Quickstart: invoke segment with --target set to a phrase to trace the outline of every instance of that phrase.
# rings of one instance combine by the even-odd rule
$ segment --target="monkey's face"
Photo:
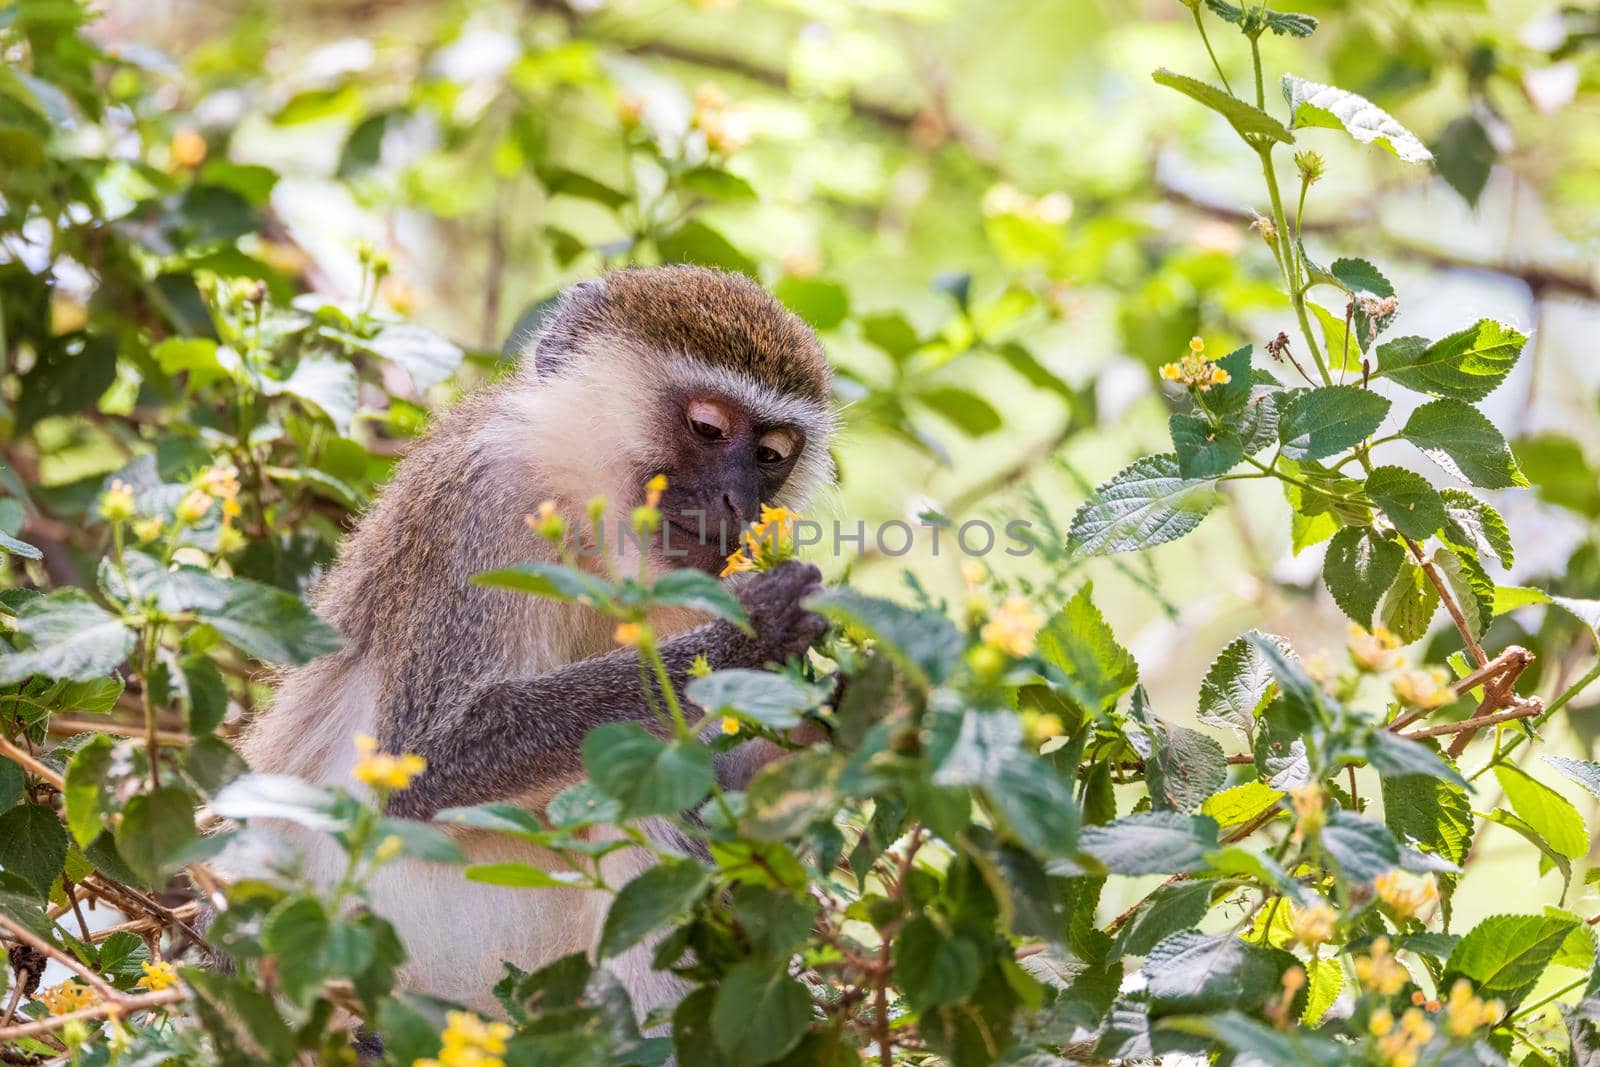
[[[816,444],[808,439],[807,427],[800,421],[773,416],[781,413],[754,409],[727,392],[703,388],[677,391],[666,407],[661,439],[672,443],[664,453],[672,458],[652,472],[667,475],[668,486],[658,503],[663,516],[662,531],[651,548],[657,562],[669,567],[689,566],[714,573],[720,571],[727,555],[736,549],[742,531],[758,518],[761,504],[796,499],[791,482],[801,461]]]

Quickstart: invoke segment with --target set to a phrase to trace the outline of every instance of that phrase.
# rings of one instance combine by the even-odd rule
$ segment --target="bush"
[[[402,753],[365,752],[349,791],[250,773],[227,741],[263,695],[262,666],[306,663],[341,643],[301,596],[442,390],[498,373],[504,361],[405,320],[387,254],[363,245],[356,303],[317,298],[272,223],[273,168],[228,160],[224,144],[155,104],[169,74],[93,44],[77,3],[29,0],[0,12],[0,45],[17,64],[0,81],[0,180],[7,445],[0,541],[9,561],[0,748],[0,924],[12,961],[2,1035],[7,1062],[262,1064],[355,1062],[354,1018],[383,1036],[383,1062],[696,1064],[1136,1061],[1181,1052],[1237,1063],[1590,1063],[1600,984],[1590,923],[1563,908],[1518,908],[1452,932],[1452,901],[1471,880],[1474,834],[1486,822],[1520,835],[1527,880],[1555,869],[1566,893],[1590,832],[1551,772],[1600,796],[1600,764],[1561,756],[1518,762],[1600,670],[1567,671],[1547,702],[1525,694],[1537,657],[1587,662],[1600,602],[1495,582],[1514,554],[1506,521],[1480,493],[1530,485],[1503,433],[1477,406],[1508,378],[1528,341],[1516,328],[1469,312],[1443,337],[1391,336],[1400,298],[1378,265],[1350,255],[1324,263],[1303,215],[1327,166],[1301,131],[1324,127],[1423,167],[1431,150],[1367,98],[1289,75],[1269,105],[1260,40],[1316,31],[1309,16],[1193,0],[1198,54],[1214,54],[1209,32],[1244,34],[1253,60],[1253,94],[1162,68],[1153,79],[1216,114],[1259,162],[1270,212],[1255,219],[1298,333],[1231,349],[1200,337],[1153,367],[1171,402],[1170,449],[1138,458],[1088,495],[1065,530],[1041,523],[1037,568],[1019,580],[969,566],[964,603],[952,607],[916,584],[898,601],[838,583],[812,605],[833,624],[815,659],[783,671],[705,670],[660,708],[661,731],[607,724],[583,744],[585,777],[537,815],[504,803],[449,810],[430,825],[383,816],[384,800],[421,769]],[[1327,541],[1322,581],[1351,624],[1346,658],[1299,655],[1280,637],[1251,630],[1226,645],[1196,687],[1199,730],[1162,716],[1078,569],[1092,558],[1148,550],[1191,533],[1240,481],[1280,482],[1296,549]],[[362,900],[371,872],[401,856],[462,864],[448,828],[462,824],[532,842],[565,858],[565,872],[512,863],[464,866],[463,878],[538,891],[572,885],[614,895],[595,957],[568,956],[529,974],[508,963],[494,1022],[397,988],[401,940]],[[1004,419],[982,395],[937,373],[954,359],[1000,361],[1069,412],[1048,453],[1095,423],[1091,392],[1061,379],[1025,343],[1054,283],[1015,264],[1000,292],[948,275],[943,327],[929,334],[898,313],[859,314],[846,287],[802,271],[783,274],[775,291],[822,332],[849,324],[894,367],[888,382],[846,376],[858,422],[938,453],[924,415],[977,439]],[[725,101],[704,94],[685,137],[660,137],[625,98],[615,120],[628,173],[648,178],[625,189],[560,164],[539,131],[513,120],[495,142],[554,196],[587,201],[623,237],[601,246],[554,226],[539,238],[561,266],[685,260],[772,276],[707,220],[758,192],[727,164],[745,136]],[[528,595],[590,599],[663,678],[647,611],[682,603],[740,623],[738,602],[711,578],[594,575],[569,560],[479,576]],[[349,859],[340,883],[223,880],[206,866],[241,824],[270,817],[333,836]],[[529,51],[506,91],[522,109],[613,94],[580,34]],[[683,998],[641,1021],[603,960],[654,938],[654,963],[683,979]],[[356,122],[338,166],[352,176],[373,165],[388,124],[428,110],[448,128],[456,99],[443,89]],[[988,216],[1002,259],[1047,234],[1053,209],[1014,195]],[[794,750],[735,793],[716,785],[712,756],[757,737]],[[606,882],[599,859],[625,847],[654,853],[655,866],[623,886]],[[1518,607],[1556,608],[1527,649],[1493,626]],[[289,124],[342,105],[340,85],[291,96],[277,118]],[[1101,899],[1112,880],[1155,879],[1131,908],[1107,918]],[[672,852],[634,826],[643,817],[669,821],[704,853]],[[123,131],[138,149],[99,152],[82,130]],[[127,921],[92,930],[83,910],[107,904]],[[1401,390],[1427,398],[1386,434]],[[1435,479],[1400,464],[1410,447],[1438,465]],[[1545,1006],[1576,993],[1565,1033]],[[791,740],[803,723],[826,725],[825,744]],[[1415,658],[1442,605],[1449,627]],[[1277,172],[1293,152],[1292,212]],[[539,302],[512,329],[525,337],[549,303]],[[108,475],[83,454],[117,455]],[[781,537],[756,566],[787,556]]]

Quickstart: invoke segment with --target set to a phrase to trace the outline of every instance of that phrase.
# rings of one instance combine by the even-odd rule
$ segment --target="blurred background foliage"
[[[1117,632],[1128,635],[1154,700],[1181,720],[1215,651],[1249,625],[1283,634],[1308,651],[1342,643],[1345,626],[1319,583],[1321,545],[1295,552],[1276,490],[1231,486],[1231,517],[1157,553],[1085,564],[1068,558],[1060,531],[1087,490],[1139,454],[1165,449],[1168,403],[1153,373],[1199,334],[1218,352],[1289,329],[1269,250],[1250,229],[1259,185],[1215,118],[1148,80],[1158,64],[1196,73],[1190,11],[1174,0],[1017,0],[422,2],[119,0],[25,0],[0,6],[0,435],[7,467],[0,531],[42,551],[42,559],[8,558],[19,584],[89,584],[110,534],[90,512],[113,474],[156,496],[216,460],[234,461],[245,480],[239,544],[205,542],[237,574],[301,593],[433,410],[505,369],[561,285],[611,266],[682,259],[753,273],[819,329],[839,372],[841,489],[814,516],[846,522],[981,515],[1032,520],[1042,551],[995,567],[1025,592],[1058,604],[1084,569]],[[1600,331],[1600,6],[1539,0],[1311,2],[1299,6],[1324,22],[1313,38],[1264,37],[1270,66],[1359,91],[1418,131],[1439,160],[1433,174],[1326,136],[1329,173],[1305,222],[1320,261],[1355,251],[1385,268],[1401,296],[1399,332],[1437,335],[1457,325],[1464,304],[1530,332],[1529,356],[1487,404],[1538,491],[1497,495],[1519,547],[1516,571],[1496,579],[1582,597],[1600,594],[1596,331]],[[1577,623],[1534,609],[1499,619],[1486,647],[1520,642],[1546,652],[1527,677],[1542,693],[1558,692],[1590,650]],[[957,555],[922,538],[912,555],[824,553],[824,566],[878,592],[913,580],[947,594],[961,589]],[[1217,33],[1212,40],[1230,80],[1250,78],[1246,39]],[[1567,747],[1588,754],[1600,717],[1576,708]],[[1441,663],[1458,639],[1441,633],[1427,657]],[[235,684],[235,716],[261,693]],[[1460,900],[1467,921],[1497,902]]]

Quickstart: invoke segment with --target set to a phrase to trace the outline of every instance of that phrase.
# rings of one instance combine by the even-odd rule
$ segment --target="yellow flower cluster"
[[[174,987],[178,982],[178,976],[174,965],[167,961],[146,961],[141,964],[143,975],[135,985],[153,991],[158,991]]]
[[[1204,392],[1214,386],[1228,383],[1232,376],[1215,363],[1208,360],[1204,354],[1205,344],[1201,338],[1193,337],[1189,344],[1189,352],[1179,360],[1160,367],[1160,375],[1164,380],[1177,382]]]
[[[100,997],[90,986],[80,983],[74,979],[69,979],[43,991],[37,997],[52,1015],[63,1015],[94,1006],[99,1003]]]
[[[1437,883],[1432,875],[1414,876],[1398,868],[1394,868],[1377,877],[1374,882],[1375,891],[1382,903],[1400,920],[1421,916],[1438,904],[1439,898]]]
[[[721,718],[721,730],[724,735],[735,735],[739,733],[741,728],[740,720],[736,716],[726,715]]]
[[[632,521],[635,528],[646,532],[655,530],[659,527],[661,519],[659,508],[660,499],[668,484],[666,477],[658,473],[646,483],[644,502],[632,511]]]
[[[534,533],[551,541],[560,541],[565,532],[565,518],[558,513],[555,501],[545,500],[539,504],[535,512],[525,516],[525,522]]]
[[[414,1060],[413,1067],[504,1067],[503,1055],[513,1028],[502,1022],[486,1022],[470,1012],[448,1012],[446,1029],[441,1034],[442,1047],[438,1057]]]
[[[1334,909],[1324,902],[1319,902],[1303,908],[1295,906],[1291,911],[1289,921],[1290,932],[1296,941],[1314,953],[1319,947],[1332,939],[1338,916]]]
[[[623,622],[618,624],[614,631],[613,638],[620,645],[637,648],[647,643],[654,636],[651,629],[647,624],[636,622]]]
[[[1060,716],[1054,713],[1028,710],[1020,713],[1025,735],[1032,743],[1041,744],[1065,732],[1065,725]]]
[[[103,497],[98,509],[101,517],[111,523],[125,522],[132,518],[135,512],[134,490],[121,480],[113,480]]]
[[[726,155],[734,153],[748,144],[753,135],[747,106],[731,103],[725,92],[718,87],[708,83],[700,86],[696,92],[690,126],[702,133],[709,151]]]
[[[705,653],[700,653],[692,661],[688,669],[688,673],[691,678],[700,678],[706,676],[713,672],[713,667]]]
[[[794,531],[800,516],[786,507],[762,505],[759,521],[753,523],[745,533],[740,548],[728,556],[721,576],[726,577],[738,573],[769,570],[781,563],[793,558],[795,554]]]
[[[1425,670],[1413,670],[1404,672],[1393,679],[1392,686],[1395,695],[1401,702],[1426,711],[1431,711],[1455,701],[1456,695],[1449,684],[1450,676],[1443,668],[1432,667]]]
[[[378,752],[378,740],[368,735],[362,734],[356,736],[355,743],[360,756],[353,770],[354,777],[359,781],[372,786],[392,790],[402,790],[408,788],[412,781],[426,770],[427,764],[423,757],[412,754],[395,755]]]
[[[1360,670],[1371,672],[1377,672],[1395,668],[1405,664],[1404,656],[1397,651],[1403,642],[1380,622],[1370,633],[1358,624],[1351,622],[1349,629],[1348,648],[1352,659]]]
[[[1392,996],[1400,991],[1410,979],[1410,974],[1391,951],[1391,943],[1387,937],[1379,937],[1372,942],[1367,956],[1356,959],[1355,964],[1356,975],[1363,988],[1383,996]]]
[[[1323,791],[1315,782],[1289,790],[1291,804],[1296,817],[1295,835],[1300,839],[1320,832],[1326,821],[1326,812]]]
[[[1466,1038],[1479,1028],[1492,1025],[1505,1013],[1505,1006],[1502,1001],[1495,999],[1485,1001],[1477,996],[1469,980],[1460,977],[1452,986],[1445,1009],[1445,1028],[1454,1038]]]
[[[1436,1029],[1422,1010],[1415,1007],[1407,1009],[1398,1022],[1386,1008],[1374,1012],[1369,1022],[1369,1030],[1377,1039],[1377,1050],[1384,1063],[1394,1067],[1416,1067],[1422,1049],[1434,1036]]]
[[[980,630],[980,638],[986,644],[1014,657],[1025,657],[1035,650],[1037,634],[1044,620],[1022,596],[1007,597]]]

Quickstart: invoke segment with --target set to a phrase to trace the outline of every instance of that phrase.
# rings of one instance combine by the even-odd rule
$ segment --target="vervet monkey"
[[[831,478],[830,370],[812,330],[754,283],[742,277],[685,265],[623,271],[570,287],[513,377],[464,399],[416,443],[317,589],[315,607],[346,637],[343,649],[286,675],[270,709],[251,726],[242,748],[253,770],[348,785],[358,734],[372,734],[385,752],[421,754],[428,770],[390,802],[392,813],[423,819],[448,806],[507,800],[535,810],[581,775],[580,744],[593,726],[621,720],[657,724],[643,699],[635,652],[615,646],[613,621],[590,608],[471,584],[474,574],[528,560],[557,558],[553,547],[531,531],[524,518],[548,499],[571,521],[598,494],[624,517],[655,474],[668,478],[660,503],[668,552],[657,535],[643,550],[652,574],[685,564],[715,573],[762,502],[798,507]],[[573,889],[515,889],[470,882],[455,868],[406,859],[381,869],[370,886],[374,908],[396,925],[410,957],[402,985],[498,1013],[488,990],[503,975],[502,959],[528,969],[595,946],[610,896]],[[679,610],[651,619],[676,686],[699,653],[718,668],[757,667],[805,653],[825,624],[801,605],[821,582],[815,567],[792,563],[753,577],[738,591],[755,633]],[[636,949],[611,964],[641,1012],[671,997],[676,979],[650,970],[648,951]],[[560,869],[552,853],[502,835],[460,830],[459,841],[472,862],[522,861]],[[336,880],[344,862],[332,841],[286,829],[312,877]],[[649,865],[641,849],[625,849],[606,857],[605,878],[618,885]],[[762,757],[721,760],[718,774],[737,789]],[[622,551],[624,574],[640,563],[638,545],[609,535],[606,552]]]

